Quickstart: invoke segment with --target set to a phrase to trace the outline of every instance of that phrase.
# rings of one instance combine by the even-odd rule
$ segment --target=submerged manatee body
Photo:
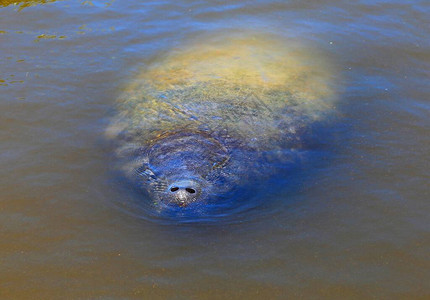
[[[189,207],[193,203],[216,203],[242,195],[252,195],[256,183],[276,175],[277,170],[298,158],[303,150],[302,136],[309,126],[333,110],[334,98],[330,83],[331,71],[316,54],[292,43],[288,44],[266,36],[251,35],[238,38],[220,36],[195,43],[189,43],[187,47],[174,50],[149,64],[126,89],[118,101],[118,114],[106,133],[118,143],[117,153],[121,168],[128,177],[149,194],[154,204],[160,207]]]

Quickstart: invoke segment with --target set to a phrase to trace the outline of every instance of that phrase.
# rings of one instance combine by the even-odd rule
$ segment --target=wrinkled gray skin
[[[226,38],[222,37],[192,45],[156,61],[131,83],[118,101],[118,114],[107,131],[107,136],[116,141],[120,168],[138,186],[147,192],[156,205],[185,207],[193,203],[206,203],[235,198],[242,188],[248,186],[252,193],[253,185],[272,175],[279,169],[300,157],[303,146],[302,136],[312,122],[320,119],[328,111],[332,109],[332,93],[328,85],[328,67],[321,65],[314,52],[307,55],[305,50],[289,52],[289,45],[261,36]]]
[[[145,161],[137,171],[137,181],[157,203],[178,205],[184,207],[194,202],[207,202],[225,197],[244,181],[253,173],[258,173],[257,169],[253,172],[249,172],[251,166],[246,161],[244,151],[225,147],[227,140],[216,140],[211,136],[204,133],[188,132],[181,132],[166,137],[159,140],[142,154],[140,160]]]

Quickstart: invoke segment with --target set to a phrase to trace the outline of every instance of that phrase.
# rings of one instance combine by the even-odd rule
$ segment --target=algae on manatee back
[[[266,35],[229,36],[221,35],[191,43],[176,49],[149,64],[128,86],[118,101],[118,115],[108,130],[108,135],[118,141],[118,155],[126,160],[122,168],[131,176],[136,176],[136,170],[149,169],[152,176],[162,178],[162,187],[168,186],[170,173],[176,173],[172,165],[168,175],[154,172],[148,154],[158,143],[173,143],[166,153],[158,153],[166,159],[166,164],[177,164],[176,169],[184,174],[193,173],[198,164],[190,154],[193,147],[197,153],[203,145],[202,139],[212,139],[215,152],[226,152],[228,163],[223,163],[223,176],[234,179],[230,187],[241,183],[241,177],[247,180],[258,177],[260,173],[270,174],[276,165],[291,159],[291,153],[301,147],[301,136],[311,123],[319,120],[334,111],[335,93],[332,87],[333,71],[326,62],[313,52],[294,43],[288,43]],[[217,161],[204,162],[210,150],[202,151],[201,164],[216,165]],[[191,142],[191,135],[203,137],[193,141],[196,145],[184,143],[184,135]],[[205,180],[211,171],[209,167],[204,174],[193,174]],[[172,161],[167,161],[172,152],[177,154]],[[151,190],[151,183],[143,184],[146,190]],[[268,151],[272,153],[269,159],[264,159]]]
[[[120,111],[126,114],[120,120],[119,128],[125,128],[133,136],[135,130],[146,132],[139,138],[140,142],[151,138],[160,133],[183,127],[198,128],[201,124],[210,129],[224,127],[233,133],[262,138],[264,136],[255,136],[254,131],[262,134],[274,131],[279,135],[279,125],[284,121],[294,128],[300,125],[291,123],[291,110],[295,110],[295,115],[312,121],[316,120],[333,108],[335,92],[331,89],[332,69],[321,59],[303,49],[290,49],[287,44],[275,39],[262,36],[255,37],[227,38],[220,37],[209,41],[201,41],[173,51],[165,57],[149,66],[127,87],[126,91],[119,99]]]

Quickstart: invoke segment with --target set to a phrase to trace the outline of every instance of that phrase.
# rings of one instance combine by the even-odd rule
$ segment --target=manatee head
[[[230,155],[226,148],[217,140],[206,134],[192,132],[190,133],[176,133],[163,135],[152,142],[145,152],[145,161],[137,171],[139,184],[146,190],[155,203],[176,207],[186,207],[194,203],[206,203],[213,199],[218,199],[233,189],[236,176],[231,168],[226,168],[230,163]]]

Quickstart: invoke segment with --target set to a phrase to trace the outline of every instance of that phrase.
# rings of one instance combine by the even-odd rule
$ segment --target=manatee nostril
[[[195,200],[195,197],[200,193],[199,184],[198,182],[188,179],[183,179],[185,180],[174,181],[171,185],[170,184],[166,190],[166,192],[170,194],[171,199],[177,199],[176,200],[188,202],[188,201]]]
[[[190,188],[186,188],[185,190],[189,193],[194,194],[196,191],[194,189]]]

